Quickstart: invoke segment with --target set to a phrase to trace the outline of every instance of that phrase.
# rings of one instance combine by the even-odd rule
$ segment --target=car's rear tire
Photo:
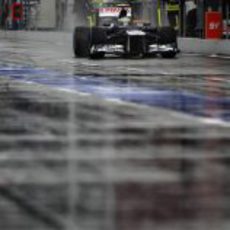
[[[74,31],[73,40],[73,48],[75,57],[89,57],[90,55],[90,29],[86,27],[76,27]]]

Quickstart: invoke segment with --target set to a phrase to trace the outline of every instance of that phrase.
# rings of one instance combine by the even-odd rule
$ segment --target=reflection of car
[[[97,23],[98,26],[88,27],[76,27],[74,33],[73,44],[75,56],[80,57],[103,58],[107,54],[112,54],[131,57],[134,56],[148,56],[161,53],[162,57],[171,58],[175,57],[178,52],[176,31],[172,28],[168,27],[156,28],[146,25],[122,25],[118,23],[118,18],[121,8],[117,7],[110,7],[108,8],[101,8],[99,14],[99,20]],[[128,9],[127,14],[128,18],[130,15],[130,10]]]

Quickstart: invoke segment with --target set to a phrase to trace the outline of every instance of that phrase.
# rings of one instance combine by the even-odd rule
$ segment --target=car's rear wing
[[[101,17],[118,17],[122,9],[122,7],[103,7],[98,9],[99,13],[98,16]],[[131,11],[131,7],[125,7],[125,8],[127,12],[127,16],[130,17],[131,17],[132,13]]]

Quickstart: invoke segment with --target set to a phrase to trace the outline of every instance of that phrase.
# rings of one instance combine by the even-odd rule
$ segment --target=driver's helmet
[[[127,14],[127,10],[124,8],[122,8],[119,14],[118,19],[118,23],[124,26],[125,26],[129,25],[130,21],[130,19]]]

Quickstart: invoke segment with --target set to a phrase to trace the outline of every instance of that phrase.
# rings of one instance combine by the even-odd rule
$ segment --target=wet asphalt
[[[122,59],[115,57],[108,57],[102,60],[74,59],[71,45],[65,41],[51,42],[28,40],[13,38],[0,41],[0,119],[0,208],[1,212],[0,229],[126,229],[157,229],[161,230],[172,229],[181,230],[187,228],[194,230],[215,229],[229,229],[230,210],[229,205],[229,183],[230,93],[229,59],[226,57],[208,56],[180,53],[176,59],[163,59],[159,57],[144,59]]]

